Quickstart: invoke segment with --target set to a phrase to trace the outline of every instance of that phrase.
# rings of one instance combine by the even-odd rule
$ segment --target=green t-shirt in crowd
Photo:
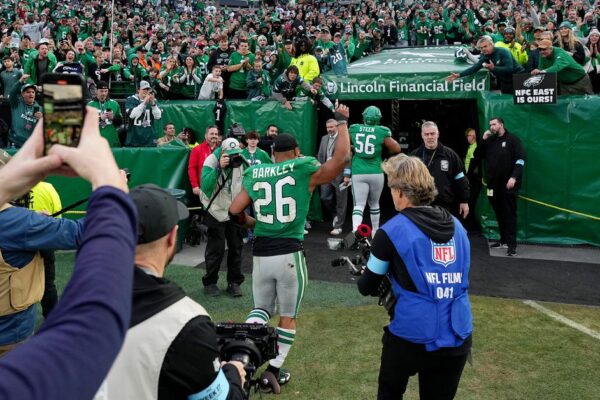
[[[243,91],[247,90],[246,82],[247,74],[247,70],[243,67],[238,70],[232,73],[230,77],[230,81],[229,86],[232,89]],[[248,68],[252,68],[255,58],[255,54],[249,53],[243,56],[237,51],[232,53],[229,62],[229,66],[236,65],[241,63],[243,59],[247,58],[248,60],[246,64]]]

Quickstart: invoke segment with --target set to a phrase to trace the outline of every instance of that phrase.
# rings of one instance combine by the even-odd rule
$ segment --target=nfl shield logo
[[[443,244],[439,243],[435,243],[431,240],[432,246],[432,259],[434,262],[443,266],[446,268],[449,264],[454,262],[456,259],[456,251],[454,239],[452,239],[448,242]]]

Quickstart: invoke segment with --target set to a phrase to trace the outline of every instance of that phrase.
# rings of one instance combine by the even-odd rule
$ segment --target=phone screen
[[[78,145],[83,124],[83,85],[71,83],[66,80],[57,79],[55,82],[45,82],[42,84],[43,94],[44,133],[45,147],[46,152],[53,144],[60,144],[75,147]]]

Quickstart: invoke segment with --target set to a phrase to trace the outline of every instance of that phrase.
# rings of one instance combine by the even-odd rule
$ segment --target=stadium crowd
[[[63,1],[32,0],[0,5],[0,52],[4,61],[0,76],[0,94],[11,110],[4,146],[31,150],[41,137],[39,97],[43,75],[53,72],[79,74],[89,89],[88,106],[98,110],[98,118],[88,113],[86,122],[88,139],[99,143],[98,132],[113,146],[151,147],[175,142],[191,148],[188,171],[192,191],[205,208],[201,220],[207,237],[206,274],[202,280],[205,295],[219,296],[218,275],[227,244],[227,293],[234,297],[242,296],[241,252],[244,228],[254,228],[253,307],[246,322],[268,323],[277,309],[280,315],[277,330],[279,352],[260,377],[271,392],[278,393],[291,376],[282,366],[296,337],[296,319],[307,279],[302,245],[311,193],[317,186],[333,219],[331,235],[341,235],[349,186],[353,186],[352,231],[357,231],[368,204],[378,254],[369,261],[373,289],[361,287],[363,294],[372,294],[389,268],[410,271],[411,265],[396,264],[395,254],[383,252],[394,240],[390,225],[379,228],[379,204],[385,173],[394,177],[393,198],[397,211],[433,204],[445,220],[442,227],[429,222],[429,214],[407,216],[433,228],[436,245],[454,246],[455,237],[461,252],[456,274],[468,274],[468,241],[459,220],[469,216],[470,193],[468,172],[459,156],[438,142],[439,128],[431,120],[421,125],[423,144],[412,153],[413,157],[399,156],[381,168],[383,156],[402,152],[389,129],[380,125],[381,111],[372,105],[362,112],[363,124],[348,125],[349,109],[326,96],[320,75],[328,71],[344,76],[350,63],[389,47],[458,44],[472,67],[447,79],[453,80],[485,68],[496,78],[499,90],[509,93],[511,75],[518,72],[556,72],[562,94],[599,93],[600,4],[578,1],[396,1],[249,3],[247,7],[235,8],[194,0],[157,0],[115,1],[115,10],[99,0]],[[148,294],[150,289],[170,294],[160,310],[138,307],[147,300],[134,297],[130,335],[151,335],[154,327],[145,320],[158,314],[167,319],[172,338],[163,338],[165,354],[173,358],[175,337],[204,333],[210,342],[210,357],[216,357],[214,333],[206,311],[162,277],[176,249],[177,223],[185,213],[177,213],[177,205],[157,187],[133,188],[134,202],[124,195],[129,189],[118,177],[109,149],[99,145],[107,160],[95,160],[98,168],[109,162],[111,179],[99,186],[92,200],[112,195],[131,224],[127,232],[116,233],[129,238],[122,252],[135,260],[134,289]],[[159,139],[153,123],[162,118],[161,100],[214,100],[218,111],[226,100],[277,100],[288,110],[301,96],[331,111],[317,157],[300,157],[297,139],[269,124],[263,137],[255,130],[237,138],[224,138],[221,124],[207,126],[202,140],[188,127],[178,134],[172,121],[163,121],[164,136]],[[447,329],[428,352],[451,347],[458,375],[446,388],[452,399],[471,345],[472,322],[465,285],[455,285],[461,292],[460,333]],[[241,399],[245,373],[240,365],[217,366],[205,358],[203,387],[191,378],[185,393],[213,396],[199,390],[229,384]],[[515,156],[497,167],[498,199],[513,198],[519,187],[525,157],[519,143]],[[0,323],[19,324],[17,314],[29,324],[2,351],[11,352],[33,333],[33,306],[40,290],[23,300],[26,310],[13,306],[0,319]],[[508,135],[501,118],[493,118],[479,150],[470,149],[473,164],[494,156]],[[138,354],[115,363],[98,396],[114,390],[146,349],[130,340],[121,354]],[[495,204],[497,216],[507,215],[497,247],[506,248],[508,256],[516,256],[516,204],[509,211]],[[53,165],[71,159],[71,168],[94,183],[98,178],[84,167],[83,156],[93,153],[89,144],[82,149],[57,148]],[[75,248],[95,231],[93,207],[86,222],[70,226],[72,240],[48,248]],[[162,202],[173,209],[167,221],[154,220],[144,208]],[[403,164],[425,177],[408,188],[397,173]],[[36,250],[29,249],[18,269],[42,267]],[[163,380],[158,392],[171,390],[162,373],[176,375],[160,360],[152,360]],[[186,312],[186,321],[172,322],[164,311],[175,304]],[[91,385],[97,388],[110,366],[107,358]],[[446,285],[437,299],[453,300],[451,286]],[[292,266],[298,272],[282,278],[279,265]],[[427,292],[435,279],[420,286],[401,290]],[[410,255],[433,254],[415,243]],[[408,343],[384,344],[387,351],[403,349]],[[29,214],[1,202],[3,212]],[[392,398],[405,390],[406,382],[389,390]],[[123,340],[124,323],[115,332],[115,342]],[[125,98],[124,116],[114,97]],[[255,219],[243,212],[254,202]],[[385,335],[411,336],[396,328]],[[164,256],[158,265],[149,265],[155,254]],[[427,196],[412,195],[421,185],[426,189]],[[426,341],[429,332],[417,332],[416,339]],[[119,135],[121,123],[126,122],[127,135]],[[137,246],[132,242],[138,216]],[[413,225],[401,219],[398,227]],[[420,298],[418,307],[430,307]]]
[[[568,52],[567,60],[543,62],[541,66],[559,74],[559,82],[568,83],[585,72],[590,76],[594,93],[600,91],[600,83],[597,70],[600,61],[598,49],[600,6],[584,0],[534,1],[498,0],[297,2],[250,2],[249,7],[235,8],[194,0],[176,1],[138,0],[132,3],[116,0],[114,14],[109,5],[96,1],[25,1],[0,4],[1,53],[3,62],[0,78],[0,95],[8,99],[18,81],[39,86],[42,75],[47,72],[80,73],[86,80],[93,98],[99,81],[108,82],[112,97],[134,95],[143,80],[148,82],[157,99],[276,99],[289,108],[289,102],[299,95],[307,95],[319,100],[325,97],[317,79],[317,87],[310,86],[318,76],[329,70],[336,74],[346,74],[348,64],[387,47],[459,44],[479,54],[478,39],[487,34],[496,47],[506,48],[515,58],[515,72],[537,70],[545,56],[538,49],[541,39],[550,39],[553,46]]]

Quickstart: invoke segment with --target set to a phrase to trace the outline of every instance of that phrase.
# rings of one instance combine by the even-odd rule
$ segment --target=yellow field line
[[[550,208],[551,208],[564,212],[588,218],[595,220],[600,221],[600,217],[598,217],[588,214],[582,213],[577,211],[571,210],[550,204],[537,200],[526,197],[527,196],[518,195],[519,198]]]

